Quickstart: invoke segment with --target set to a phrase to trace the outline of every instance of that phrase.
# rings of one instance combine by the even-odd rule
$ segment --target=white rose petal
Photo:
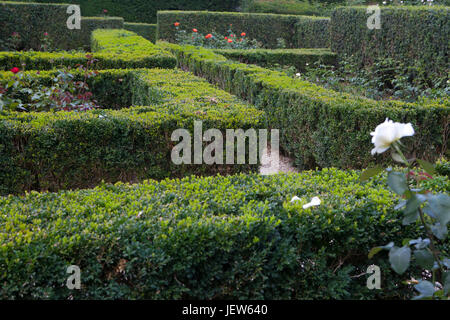
[[[387,118],[384,123],[377,126],[374,132],[371,132],[372,138],[372,142],[375,146],[371,152],[373,156],[377,153],[381,154],[390,148],[391,144],[399,140],[404,137],[409,136],[413,136],[415,132],[411,124],[411,123],[406,124],[395,122],[395,123]]]
[[[321,200],[317,197],[313,197],[315,198],[312,198],[310,203],[303,205],[303,209],[307,209],[307,208],[315,206],[319,206],[321,204]]]
[[[301,199],[299,197],[295,196],[291,199],[290,203],[291,202],[300,201]]]

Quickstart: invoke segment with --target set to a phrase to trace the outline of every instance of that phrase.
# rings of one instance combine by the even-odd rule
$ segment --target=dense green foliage
[[[20,0],[25,2],[56,3],[71,3],[80,5],[83,16],[91,16],[104,15],[103,10],[108,10],[107,14],[119,16],[124,18],[128,22],[156,23],[156,12],[159,10],[199,10],[222,11],[233,11],[239,6],[240,0],[150,0],[63,0]]]
[[[430,6],[410,7],[404,6],[390,7],[381,7],[381,29],[369,29],[366,24],[370,14],[366,14],[366,7],[351,7],[339,8],[333,12],[331,23],[331,40],[332,50],[340,54],[355,55],[364,64],[371,64],[375,59],[388,57],[408,63],[415,62],[421,62],[425,68],[438,74],[449,72],[449,62],[448,54],[450,50],[450,11],[448,7]]]
[[[302,48],[330,48],[330,31],[329,27],[330,19],[328,18],[310,17],[308,18],[306,17],[299,20],[296,26],[297,47]]]
[[[136,23],[130,23],[126,22],[123,27],[127,30],[134,32],[140,36],[141,36],[154,43],[156,42],[156,38],[157,26],[156,24]]]
[[[221,50],[215,50],[213,51],[230,59],[240,61],[240,62],[254,64],[265,67],[271,67],[279,65],[282,66],[292,66],[296,68],[296,70],[302,71],[306,70],[307,65],[312,65],[318,61],[327,65],[333,65],[337,63],[336,59],[336,55],[327,49],[266,49],[244,50],[228,50],[225,49]]]
[[[419,225],[401,226],[401,214],[393,208],[397,198],[387,189],[383,178],[374,179],[364,184],[359,183],[359,173],[327,169],[321,172],[269,176],[243,175],[195,178],[189,177],[179,180],[150,181],[135,185],[102,185],[91,190],[65,191],[58,193],[32,193],[22,197],[0,197],[0,223],[3,227],[0,231],[0,298],[5,299],[67,299],[70,295],[75,299],[354,299],[406,299],[412,296],[412,288],[401,283],[409,274],[398,276],[389,268],[384,253],[368,260],[368,251],[376,245],[409,237],[418,229]],[[366,270],[371,263],[380,266],[382,273],[381,290],[368,290]],[[69,265],[78,265],[81,270],[81,290],[68,290],[65,285],[68,275],[65,271]],[[429,189],[446,192],[450,191],[448,180],[436,177],[429,185]],[[301,207],[314,196],[319,196],[324,204],[305,210]],[[303,200],[293,203],[289,202],[294,195]],[[440,249],[448,251],[448,245]]]
[[[68,5],[60,4],[43,4],[12,2],[0,2],[0,38],[5,42],[9,39],[14,32],[20,33],[20,48],[40,50],[40,40],[45,32],[48,32],[55,46],[59,49],[75,49],[81,47],[89,47],[90,39],[90,34],[94,29],[101,28],[123,28],[123,18],[94,18],[86,17],[81,19],[81,30],[71,30],[67,28],[67,20],[69,16],[66,12]],[[2,45],[0,42],[0,50]]]
[[[176,22],[180,23],[179,28],[190,31],[193,27],[204,33],[210,33],[214,31],[221,34],[226,34],[231,24],[233,29],[238,35],[244,31],[249,39],[255,39],[261,42],[267,48],[276,48],[280,38],[284,40],[288,48],[298,48],[297,29],[296,24],[303,19],[310,21],[312,17],[289,15],[247,13],[219,12],[196,11],[158,11],[158,39],[174,42],[177,29],[175,28],[174,23]],[[320,34],[318,38],[324,38]]]
[[[296,15],[309,15],[307,16],[316,15],[318,16],[323,14],[323,9],[319,6],[310,2],[297,0],[243,0],[243,4],[242,8],[244,12],[261,13],[289,14]]]
[[[414,148],[417,157],[433,161],[440,155],[445,154],[449,141],[448,127],[450,116],[450,103],[448,99],[436,100],[418,104],[399,101],[378,101],[329,90],[306,81],[289,77],[283,73],[235,62],[227,61],[225,57],[215,54],[208,50],[189,46],[183,47],[174,44],[160,43],[176,53],[180,65],[218,85],[230,92],[247,100],[265,112],[270,127],[280,129],[280,142],[283,149],[295,158],[295,164],[301,168],[327,167],[332,166],[343,168],[362,168],[375,161],[370,154],[371,146],[370,132],[387,117],[396,121],[407,123],[411,122],[417,132],[414,141],[405,141],[409,146]],[[386,161],[386,156],[379,156],[376,161],[381,162]]]
[[[143,68],[152,68],[156,67],[165,68],[174,68],[176,64],[176,59],[172,53],[157,46],[132,32],[124,30],[99,30],[92,34],[92,47],[95,52],[92,57],[97,60],[94,66],[96,69]],[[47,70],[62,66],[74,66],[77,64],[85,64],[87,59],[85,53],[77,52],[34,52],[0,52],[0,70],[7,71],[14,67],[18,67],[22,69],[22,64],[25,64],[25,68],[29,70]]]
[[[203,130],[214,128],[221,130],[259,128],[263,126],[262,112],[241,102],[235,97],[210,85],[204,80],[183,71],[154,69],[138,69],[134,70],[105,70],[88,80],[89,87],[102,109],[83,112],[6,112],[0,113],[0,194],[23,192],[27,190],[54,190],[83,187],[91,187],[102,181],[137,181],[148,178],[159,178],[183,176],[189,174],[205,174],[243,172],[256,169],[257,165],[175,165],[171,160],[171,150],[178,142],[171,142],[171,133],[178,128],[186,128],[192,135],[194,120],[203,120]],[[52,80],[54,71],[43,71],[38,75],[34,72],[29,72],[40,82],[47,83]],[[13,77],[12,72],[2,72],[0,80],[0,85]]]

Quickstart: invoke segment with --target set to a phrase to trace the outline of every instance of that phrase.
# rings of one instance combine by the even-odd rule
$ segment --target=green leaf
[[[428,174],[433,175],[435,174],[435,166],[429,162],[425,161],[426,160],[417,159],[417,161],[419,164]]]
[[[439,221],[442,226],[446,226],[447,224],[450,220],[450,198],[448,195],[444,194],[439,194],[429,197],[428,202],[428,207],[427,211],[430,210],[434,214],[435,218]]]
[[[434,235],[439,239],[441,240],[445,240],[447,236],[448,232],[447,227],[442,225],[439,222],[434,225],[431,226],[431,230]]]
[[[394,152],[392,152],[391,155],[394,161],[408,165],[407,161],[406,163],[405,161],[398,153]]]
[[[422,299],[429,298],[433,297],[435,290],[434,286],[431,282],[424,280],[426,281],[420,281],[419,284],[415,285],[414,287],[418,292],[419,290],[420,295],[413,298],[413,300],[417,300]]]
[[[414,252],[414,256],[419,266],[425,269],[430,270],[433,266],[434,262],[434,258],[432,253],[427,249],[423,249],[419,250],[415,250]]]
[[[405,210],[404,211],[404,217],[402,221],[403,225],[408,225],[415,222],[419,217],[419,213],[418,208],[419,208],[421,203],[419,199],[414,195],[412,195],[412,197],[407,201]]]
[[[369,260],[370,259],[376,254],[382,250],[389,250],[394,246],[394,242],[391,242],[384,246],[381,246],[375,247],[371,249],[368,255]]]
[[[389,253],[389,259],[392,269],[398,274],[403,274],[408,268],[410,263],[411,255],[411,250],[409,247],[405,246],[400,248],[398,247],[392,247]]]
[[[396,193],[400,195],[404,195],[408,188],[405,175],[399,172],[390,172],[388,176],[388,184],[392,190]]]
[[[366,181],[372,177],[378,175],[382,170],[383,172],[383,168],[379,166],[377,166],[375,167],[369,168],[362,173],[360,177],[360,181],[362,182]]]

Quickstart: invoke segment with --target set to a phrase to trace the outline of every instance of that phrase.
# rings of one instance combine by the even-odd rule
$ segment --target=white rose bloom
[[[371,152],[373,156],[377,153],[381,154],[390,148],[391,144],[399,140],[403,137],[409,136],[413,136],[415,132],[411,124],[412,123],[405,124],[391,121],[387,118],[385,122],[377,126],[374,132],[371,133],[372,137],[372,142],[375,146]]]
[[[311,202],[307,204],[303,205],[303,209],[306,209],[310,207],[317,206],[321,204],[321,200],[317,197],[313,197],[315,198],[312,198]]]
[[[291,202],[300,201],[301,199],[299,197],[295,196],[291,199],[290,203]]]

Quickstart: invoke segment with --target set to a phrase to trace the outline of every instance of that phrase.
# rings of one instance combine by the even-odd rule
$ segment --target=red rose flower
[[[47,36],[50,35],[46,32],[44,32],[44,36]]]
[[[192,31],[195,33],[199,32],[198,31],[198,30],[194,28]]]
[[[105,14],[109,12],[107,11],[109,10],[105,9],[103,11]]]
[[[207,39],[209,39],[213,37],[212,34],[208,34],[204,37]]]
[[[244,33],[243,31],[241,34],[242,37],[245,37],[246,35],[245,31]]]
[[[229,38],[225,36],[225,38],[223,39],[227,40]]]
[[[234,41],[232,39],[228,39],[228,43],[232,43]]]
[[[175,22],[174,25],[176,27],[177,27],[181,24],[179,22]]]
[[[17,74],[19,71],[20,73],[20,69],[16,67],[13,67],[10,71],[15,74]]]

